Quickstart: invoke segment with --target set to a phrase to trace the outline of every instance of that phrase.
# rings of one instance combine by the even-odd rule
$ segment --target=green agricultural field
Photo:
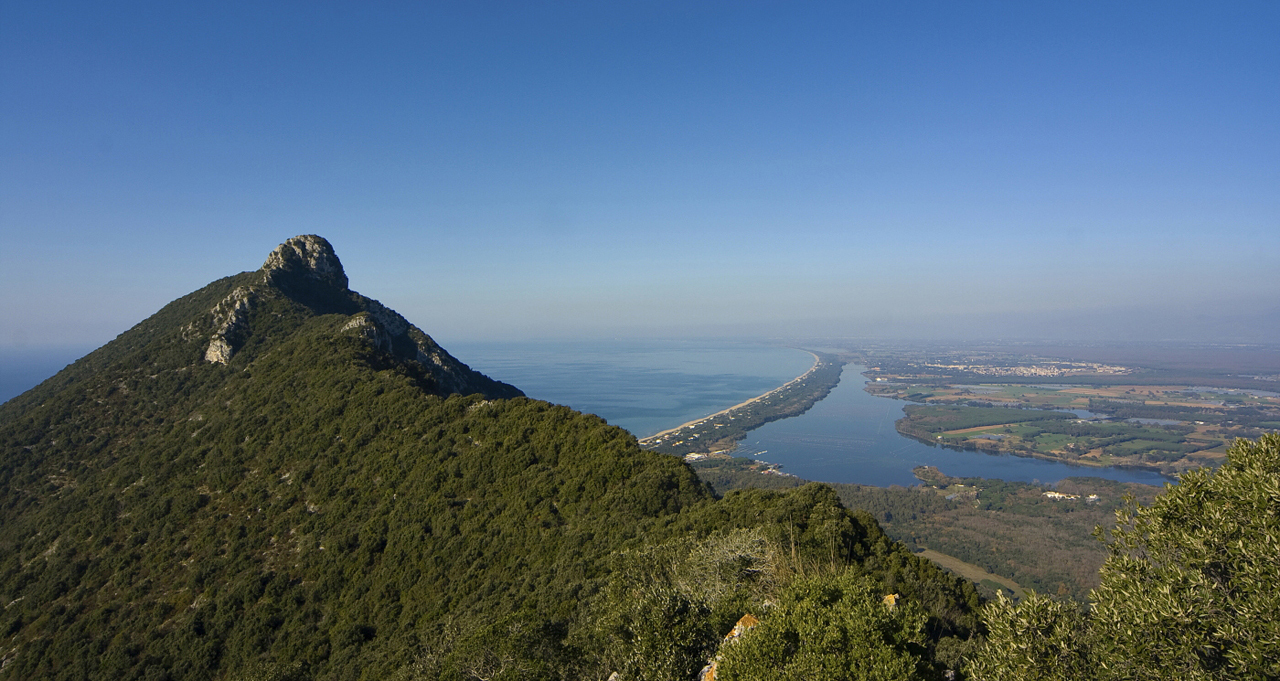
[[[998,392],[990,393],[990,397],[1002,397],[1010,399],[1019,399],[1030,402],[1034,401],[1038,404],[1067,404],[1075,399],[1075,395],[1064,394],[1061,388],[1047,388],[1027,386],[989,386],[998,389]]]
[[[904,418],[897,422],[899,432],[918,439],[954,447],[1000,451],[1089,465],[1141,465],[1155,468],[1170,474],[1211,463],[1219,457],[1224,441],[1186,424],[1159,425],[1131,422],[1126,420],[1084,421],[1066,412],[1000,407],[925,404],[906,406]]]
[[[923,425],[932,433],[961,430],[980,427],[1047,420],[1070,419],[1075,417],[1070,414],[1036,410],[989,407],[911,405],[906,408],[907,416],[913,423]]]
[[[1043,434],[1035,438],[1036,448],[1046,448],[1050,450],[1058,450],[1065,449],[1068,445],[1075,444],[1075,438],[1069,435],[1061,434]]]
[[[923,441],[946,446],[1004,452],[1099,466],[1130,465],[1152,467],[1167,475],[1221,462],[1228,444],[1238,438],[1252,439],[1280,428],[1280,397],[1253,389],[1208,388],[1179,385],[1145,385],[1135,374],[1133,383],[1101,382],[1046,385],[1024,380],[1016,383],[980,382],[944,384],[935,376],[913,377],[897,373],[867,384],[870,394],[910,401],[896,427],[900,433]],[[1067,410],[1086,410],[1094,416],[1084,421]]]
[[[919,551],[918,555],[928,559],[948,570],[975,583],[987,593],[991,595],[1001,591],[1011,594],[1015,598],[1021,598],[1025,596],[1025,589],[1014,581],[1008,578],[993,574],[982,567],[961,560],[950,555],[929,549],[924,549]]]

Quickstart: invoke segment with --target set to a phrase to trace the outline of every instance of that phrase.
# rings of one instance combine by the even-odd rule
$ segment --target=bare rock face
[[[405,336],[411,326],[407,320],[393,310],[382,305],[379,301],[371,299],[365,299],[365,309],[374,320],[393,337]]]
[[[227,297],[211,310],[215,327],[205,354],[205,360],[214,363],[227,364],[238,347],[240,336],[247,332],[248,314],[254,302],[255,292],[252,288],[237,287]]]
[[[343,268],[334,250],[327,240],[315,235],[301,235],[287,240],[271,252],[262,267],[263,285],[297,288],[317,285],[341,291],[347,291],[348,281]],[[239,287],[210,311],[214,328],[204,357],[207,362],[227,365],[248,334],[248,316],[259,293],[255,287]]]
[[[331,244],[322,237],[314,235],[300,235],[287,240],[275,249],[268,257],[261,268],[264,274],[264,283],[269,285],[282,283],[284,279],[311,279],[341,290],[347,290],[348,281],[342,266]]]

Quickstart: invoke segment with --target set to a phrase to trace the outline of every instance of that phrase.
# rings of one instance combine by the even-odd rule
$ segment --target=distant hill
[[[691,677],[739,616],[765,612],[774,594],[798,577],[847,572],[918,604],[928,635],[907,652],[926,676],[941,674],[977,627],[975,590],[887,539],[870,515],[844,509],[828,487],[813,485],[789,492],[745,491],[719,498],[678,458],[640,450],[633,436],[593,416],[524,397],[518,389],[472,371],[397,313],[348,289],[345,272],[328,241],[301,235],[277,247],[260,270],[227,277],[185,296],[0,409],[0,679],[159,679],[604,678],[613,670],[635,679]]]

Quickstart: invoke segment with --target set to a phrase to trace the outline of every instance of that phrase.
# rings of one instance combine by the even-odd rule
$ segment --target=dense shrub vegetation
[[[261,286],[236,353],[226,365],[204,361],[210,310],[233,289],[262,279],[251,272],[220,281],[179,300],[27,394],[0,407],[0,679],[159,679],[604,678],[616,670],[630,679],[666,679],[695,674],[732,623],[748,611],[760,613],[792,580],[848,573],[873,592],[900,593],[920,610],[920,667],[935,675],[959,661],[949,640],[968,640],[977,629],[975,590],[885,537],[871,516],[844,508],[832,490],[816,484],[785,493],[753,489],[719,498],[680,459],[641,450],[631,435],[592,416],[534,400],[440,394],[429,370],[346,330],[352,317],[341,296]]]
[[[408,349],[351,322],[370,305],[345,289],[309,290],[299,278],[258,286],[227,363],[205,361],[213,308],[235,289],[265,280],[259,272],[217,281],[169,306],[32,391],[0,407],[0,679],[605,679],[615,672],[628,681],[691,679],[713,658],[723,679],[945,678],[950,670],[974,678],[1274,678],[1279,676],[1280,435],[1237,445],[1220,472],[1191,472],[1151,505],[1122,508],[1090,614],[1072,602],[1038,596],[989,606],[983,625],[976,589],[888,538],[876,521],[915,523],[961,506],[933,492],[785,483],[790,489],[740,489],[720,496],[679,458],[640,449],[631,435],[593,416],[518,396],[513,388],[461,371],[445,377]],[[1038,490],[988,485],[990,511],[1038,514]],[[723,637],[747,613],[760,622],[730,644]],[[445,394],[444,379],[476,387],[473,395]],[[731,483],[746,473],[728,469],[716,475]]]

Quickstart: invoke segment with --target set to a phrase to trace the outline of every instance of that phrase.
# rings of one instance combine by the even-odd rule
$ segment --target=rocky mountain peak
[[[275,249],[268,257],[261,268],[264,273],[264,283],[277,284],[286,279],[312,279],[341,290],[347,290],[348,280],[342,266],[331,244],[325,239],[316,235],[300,235],[287,240]]]
[[[301,235],[285,241],[270,254],[261,269],[262,283],[237,286],[207,312],[182,328],[182,338],[188,342],[207,339],[204,361],[227,366],[257,331],[254,315],[281,315],[266,310],[284,300],[295,306],[294,315],[344,315],[350,318],[341,328],[341,333],[361,338],[392,362],[413,363],[430,379],[432,391],[444,395],[481,393],[490,398],[502,399],[523,396],[519,389],[484,376],[453,357],[424,332],[411,324],[401,315],[377,301],[350,290],[344,270],[330,243],[317,235]]]

